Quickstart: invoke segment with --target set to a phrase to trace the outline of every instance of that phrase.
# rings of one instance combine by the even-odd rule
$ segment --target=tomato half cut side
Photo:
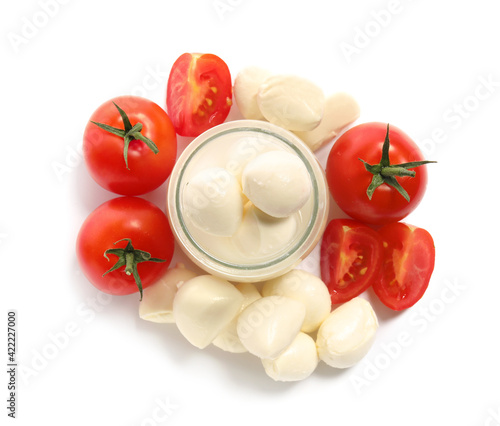
[[[424,229],[398,222],[387,225],[379,229],[379,233],[382,239],[384,252],[383,256],[382,273],[379,280],[373,284],[373,288],[375,293],[384,305],[394,310],[399,311],[409,308],[421,299],[428,287],[435,263],[435,248],[433,239],[429,232]]]
[[[172,67],[167,85],[167,111],[178,134],[187,137],[196,137],[208,129],[224,122],[228,115],[232,104],[232,82],[229,68],[223,60],[214,54],[184,53],[175,62]]]
[[[326,228],[322,239],[320,263],[321,276],[328,288],[331,295],[332,304],[344,303],[359,295],[369,288],[378,277],[382,262],[382,243],[377,232],[371,228],[357,221],[348,219],[333,219]]]

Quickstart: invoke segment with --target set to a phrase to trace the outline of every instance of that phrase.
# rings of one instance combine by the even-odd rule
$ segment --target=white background
[[[5,325],[10,308],[18,312],[17,425],[184,425],[209,422],[225,425],[283,424],[396,425],[500,425],[500,411],[498,235],[498,180],[500,89],[500,25],[495,1],[408,0],[388,1],[141,0],[85,1],[29,0],[5,3],[0,17],[1,43],[0,259],[3,292],[0,315]],[[429,184],[425,199],[406,221],[430,230],[436,243],[437,263],[427,294],[414,308],[399,314],[390,313],[368,294],[381,321],[377,340],[367,358],[350,370],[336,371],[322,363],[309,379],[295,384],[276,383],[266,376],[258,360],[247,354],[233,355],[213,347],[202,351],[190,346],[173,325],[153,325],[137,318],[138,296],[104,297],[80,274],[74,251],[75,237],[84,218],[102,202],[114,197],[89,179],[79,150],[84,127],[94,108],[114,96],[139,93],[164,106],[169,67],[184,52],[212,52],[225,59],[234,77],[244,66],[254,65],[309,78],[329,93],[339,90],[350,92],[362,107],[358,122],[387,121],[405,130],[437,164],[428,166]],[[6,416],[8,374],[1,374],[2,425]],[[165,186],[144,197],[164,208]],[[324,165],[330,145],[317,154]],[[2,344],[1,362],[7,367],[6,345]],[[0,341],[8,340],[5,326]]]

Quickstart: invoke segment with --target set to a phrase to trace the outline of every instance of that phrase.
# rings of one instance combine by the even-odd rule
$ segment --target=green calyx
[[[415,178],[416,172],[411,169],[430,163],[436,163],[436,161],[420,161],[397,164],[391,165],[389,158],[389,149],[390,145],[389,136],[389,124],[387,124],[387,130],[383,146],[381,159],[380,163],[372,165],[361,159],[359,159],[364,165],[367,171],[373,174],[372,180],[366,191],[368,197],[371,201],[374,191],[381,185],[385,183],[394,188],[409,202],[410,198],[407,192],[401,185],[396,178],[406,176]]]
[[[165,260],[151,257],[151,254],[142,250],[134,249],[130,238],[124,238],[115,242],[114,244],[124,241],[128,242],[125,248],[113,248],[109,249],[104,252],[104,256],[109,262],[108,254],[115,254],[118,258],[117,262],[107,271],[103,275],[103,276],[124,266],[125,268],[125,274],[133,276],[140,293],[140,300],[142,300],[143,293],[143,289],[141,280],[137,270],[137,264],[143,262],[149,261],[158,263],[165,262]]]
[[[106,131],[124,139],[124,149],[123,153],[126,167],[129,171],[128,162],[128,151],[129,145],[132,140],[139,140],[144,142],[156,155],[159,151],[155,143],[141,133],[143,126],[141,123],[136,123],[133,127],[127,115],[114,101],[113,103],[119,112],[124,124],[124,129],[115,128],[106,124],[90,121],[94,124]]]

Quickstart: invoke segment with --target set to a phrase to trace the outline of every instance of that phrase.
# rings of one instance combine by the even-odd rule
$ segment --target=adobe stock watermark
[[[339,47],[347,63],[351,63],[353,55],[358,55],[367,47],[371,44],[373,40],[379,36],[393,21],[394,17],[402,13],[404,9],[404,3],[399,0],[389,0],[386,7],[378,10],[374,10],[370,12],[370,19],[363,24],[354,27],[354,33],[349,41],[342,41],[339,43]],[[411,0],[407,0],[406,3],[411,2]]]
[[[222,21],[226,18],[226,14],[234,12],[235,9],[242,4],[244,0],[213,0],[212,5],[213,8],[217,14],[220,20]]]
[[[494,409],[492,408],[488,409],[487,412],[488,417],[486,419],[483,425],[484,426],[500,426],[500,405]]]
[[[170,73],[170,68],[163,68],[163,64],[156,64],[153,66],[146,65],[144,74],[140,83],[131,88],[129,94],[133,96],[138,96],[147,98],[151,92],[156,90],[161,87],[166,87]]]
[[[225,168],[228,172],[235,176],[240,176],[247,163],[255,158],[260,154],[264,152],[268,149],[268,143],[265,136],[260,134],[254,135],[256,136],[241,137],[236,144],[235,143],[231,149],[229,158],[226,163]]]
[[[467,95],[453,103],[453,105],[445,109],[441,116],[441,123],[430,131],[430,135],[423,139],[416,141],[426,157],[430,158],[439,145],[446,143],[449,139],[451,133],[459,129],[472,117],[479,111],[484,102],[490,99],[497,91],[500,86],[500,80],[496,75],[489,74],[486,76],[480,74],[477,78],[477,83],[474,89]]]
[[[166,422],[173,414],[173,413],[180,407],[172,402],[169,397],[162,398],[164,399],[154,398],[155,406],[152,410],[150,416],[144,418],[140,424],[140,426],[156,426]]]
[[[371,351],[360,363],[358,373],[350,377],[351,384],[358,395],[365,389],[370,387],[393,363],[397,361],[406,350],[413,345],[418,335],[424,334],[426,330],[445,313],[449,306],[456,302],[466,289],[465,285],[461,283],[455,278],[454,280],[444,280],[441,291],[438,297],[432,299],[425,305],[418,304],[411,308],[413,311],[409,318],[408,328],[398,334],[394,340],[387,342],[379,343],[377,352]]]
[[[237,335],[242,338],[247,338],[253,335],[257,329],[263,325],[267,319],[271,318],[274,314],[277,306],[278,306],[286,302],[286,298],[282,296],[276,295],[274,296],[264,297],[255,304],[256,309],[252,310],[249,315],[244,318],[239,318],[237,326]]]
[[[86,326],[94,321],[98,313],[102,312],[113,300],[113,296],[98,291],[94,297],[89,298],[77,305],[75,312],[75,318],[65,323],[65,325],[58,330],[49,332],[46,337],[46,341],[41,348],[31,350],[32,355],[30,360],[26,363],[19,363],[19,376],[25,385],[28,385],[32,380],[36,378],[65,350],[69,347],[71,342],[80,335]]]
[[[60,183],[64,182],[66,176],[83,163],[83,150],[82,141],[79,140],[65,146],[64,150],[59,159],[52,161],[50,165],[57,179]],[[161,87],[166,85],[169,75],[169,70],[163,68],[161,64],[157,64],[154,66],[146,66],[144,75],[141,80],[141,83],[132,87],[128,94],[134,96],[148,98],[149,94]],[[88,133],[91,139],[93,143],[100,143],[103,138],[103,132],[96,127],[96,131]],[[133,108],[133,102],[128,105]],[[127,108],[123,105],[119,105],[124,109]]]
[[[7,38],[14,52],[18,54],[20,50],[37,36],[59,13],[61,9],[61,6],[67,5],[72,0],[38,0],[38,9],[34,11],[30,16],[25,16],[21,17],[19,27],[16,32],[12,31],[7,33]]]
[[[265,321],[274,315],[276,307],[286,301],[287,293],[293,293],[299,289],[305,284],[303,280],[307,280],[307,276],[303,276],[299,274],[287,274],[283,277],[284,283],[283,287],[277,289],[273,289],[272,297],[267,296],[260,299],[255,299],[254,302],[261,300],[255,305],[257,308],[251,312],[248,316],[240,321],[241,316],[237,316],[236,324],[236,328],[224,334],[223,342],[225,347],[232,352],[241,352],[242,346],[240,338],[244,339],[249,337],[254,333],[256,329],[263,325]]]
[[[59,160],[55,160],[50,163],[51,167],[58,181],[61,183],[64,181],[65,176],[80,165],[83,161],[83,155],[82,144],[81,140],[65,146],[65,151],[63,155]]]

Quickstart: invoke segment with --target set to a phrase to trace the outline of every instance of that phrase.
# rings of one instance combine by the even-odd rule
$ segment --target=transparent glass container
[[[177,242],[189,258],[197,265],[208,273],[235,282],[259,282],[279,276],[294,268],[310,253],[320,240],[327,223],[329,204],[329,194],[324,171],[314,154],[296,135],[270,123],[252,120],[237,120],[219,125],[205,132],[193,140],[181,154],[172,171],[168,185],[167,202],[167,211],[169,220]],[[295,154],[304,164],[310,176],[312,188],[308,202],[294,216],[294,235],[272,249],[257,255],[248,255],[245,251],[241,252],[230,237],[221,237],[208,234],[194,226],[185,208],[184,189],[192,176],[205,168],[222,167],[238,177],[247,162],[261,153],[272,150],[283,150]],[[270,221],[271,231],[274,224]]]

